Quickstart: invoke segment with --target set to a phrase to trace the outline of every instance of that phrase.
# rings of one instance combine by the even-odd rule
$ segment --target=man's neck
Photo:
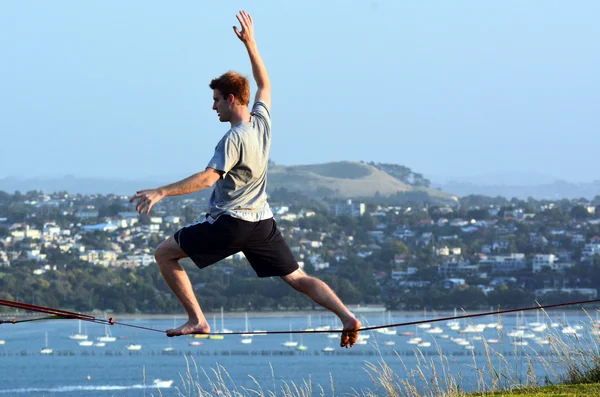
[[[245,109],[242,109],[238,112],[233,112],[230,122],[232,127],[242,122],[249,122],[251,118],[250,112],[247,108],[243,108]]]

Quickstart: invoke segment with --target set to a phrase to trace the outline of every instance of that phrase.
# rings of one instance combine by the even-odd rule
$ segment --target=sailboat
[[[376,332],[386,335],[395,335],[397,334],[397,330],[389,328],[390,327],[384,327],[376,329]],[[389,310],[387,313],[387,320],[385,314],[384,315],[384,324],[387,321],[388,324],[391,324],[391,313]]]
[[[169,338],[168,342],[168,346],[164,348],[163,347],[163,352],[166,353],[171,353],[175,351],[171,344],[171,338]]]
[[[126,344],[126,349],[130,351],[137,351],[141,350],[142,346],[141,344],[128,344],[127,346]]]
[[[421,323],[416,326],[423,329],[426,329],[431,328],[431,324],[427,323]],[[426,306],[424,309],[424,313],[423,318],[424,320],[428,318],[427,317]]]
[[[303,344],[303,338],[301,334],[300,337],[300,343],[296,348],[296,350],[301,351],[305,351],[309,348],[307,346]]]
[[[115,342],[116,341],[116,337],[112,336],[108,327],[108,324],[105,324],[105,335],[96,338],[97,341],[103,343],[111,342]],[[107,315],[105,312],[105,317],[107,317]]]
[[[217,335],[209,334],[208,337],[208,339],[213,340],[223,340],[225,336],[221,335]],[[213,321],[215,332],[220,332],[217,327],[216,316],[213,315]],[[221,324],[223,324],[223,320],[221,320]]]
[[[172,338],[168,338],[168,347],[163,348],[162,352],[163,351],[165,353],[170,353],[174,352],[174,349],[171,342]],[[174,315],[173,322],[173,328],[177,327],[176,326],[176,320]]]
[[[331,340],[330,342],[329,340],[329,345],[321,350],[324,352],[332,352],[336,350],[332,347],[332,345]]]
[[[458,331],[460,328],[460,324],[459,320],[455,319],[447,322],[446,324],[451,330]],[[458,309],[454,308],[454,313],[453,317],[456,318],[457,316],[457,310]]]
[[[415,328],[414,336],[410,337],[408,341],[406,342],[407,344],[416,345],[422,342],[422,339],[419,335],[418,328],[416,325]]]
[[[309,314],[307,317],[307,320],[308,326],[305,330],[305,331],[311,332],[315,330],[312,326],[311,323],[311,317],[313,317]]]
[[[298,344],[298,342],[293,340],[292,337],[292,335],[290,331],[290,333],[289,336],[290,337],[289,340],[282,343],[282,346],[287,347],[296,347]],[[291,324],[290,325],[290,330],[291,331]]]
[[[110,331],[107,324],[105,324],[105,334],[106,335],[95,338],[99,342],[107,343],[105,342],[114,342],[116,341],[116,337],[112,336],[110,333]]]
[[[221,307],[221,327],[219,332],[222,333],[232,333],[232,331],[224,327],[224,316],[223,307]],[[224,335],[213,335],[209,334],[207,339],[214,340],[222,340],[224,339]],[[215,329],[216,327],[216,316],[213,316],[213,321],[215,324]]]
[[[225,328],[224,325],[224,316],[223,307],[221,307],[221,332],[224,333],[231,333],[234,331]]]
[[[251,334],[247,334],[249,332],[248,325],[248,316],[246,312],[245,314],[245,330],[246,334],[243,334],[241,336],[241,343],[244,344],[251,344],[252,342],[252,336]]]
[[[88,339],[88,335],[86,334],[82,334],[82,321],[80,320],[78,320],[78,332],[69,336],[69,339],[76,340],[86,340]]]
[[[53,349],[49,348],[48,345],[48,336],[46,331],[45,336],[45,347],[40,350],[40,354],[49,355],[53,353]]]

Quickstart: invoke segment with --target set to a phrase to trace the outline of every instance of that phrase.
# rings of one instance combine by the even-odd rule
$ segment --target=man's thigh
[[[167,240],[163,241],[157,248],[155,252],[155,257],[157,261],[164,260],[177,260],[188,257],[188,256],[179,246],[172,235]]]
[[[276,222],[272,219],[267,219],[259,222],[251,239],[242,251],[259,277],[280,277],[289,275],[299,268],[298,264],[289,247],[277,227]]]
[[[251,224],[231,217],[226,215],[222,215],[212,223],[204,222],[187,226],[176,232],[174,236],[174,241],[179,247],[200,269],[209,266],[242,250],[249,234],[251,231]]]

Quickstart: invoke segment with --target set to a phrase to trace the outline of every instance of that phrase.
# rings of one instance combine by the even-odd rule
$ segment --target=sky
[[[215,145],[230,125],[218,122],[208,82],[229,69],[251,76],[251,68],[245,48],[232,31],[237,10],[244,9],[254,17],[256,39],[272,82],[273,139],[270,156],[277,164],[288,165],[321,163],[344,160],[385,162],[404,165],[429,177],[493,175],[536,175],[580,182],[598,180],[596,156],[600,145],[600,30],[598,1],[481,1],[423,2],[391,0],[328,0],[228,2],[99,1],[91,2],[57,0],[50,2],[3,2],[0,8],[0,177],[76,176],[130,179],[161,176],[185,177],[203,169],[212,156]]]

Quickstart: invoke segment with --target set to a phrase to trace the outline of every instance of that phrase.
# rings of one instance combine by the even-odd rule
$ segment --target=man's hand
[[[138,212],[141,214],[148,214],[153,206],[160,200],[165,197],[161,189],[149,189],[136,192],[136,194],[128,201],[132,202],[137,201],[136,210]]]
[[[236,16],[241,25],[242,30],[240,32],[236,26],[233,26],[233,29],[238,38],[246,45],[250,44],[250,43],[254,42],[254,31],[252,18],[249,14],[242,10]]]

